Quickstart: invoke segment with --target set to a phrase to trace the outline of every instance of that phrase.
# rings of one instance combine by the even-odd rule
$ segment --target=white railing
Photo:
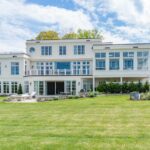
[[[27,74],[29,76],[39,76],[37,75],[42,76],[54,76],[52,75],[57,76],[62,76],[62,75],[66,76],[73,75],[77,76],[81,75],[85,76],[92,75],[92,71],[87,69],[83,70],[74,70],[62,69],[48,70],[41,70],[34,69],[30,70]]]

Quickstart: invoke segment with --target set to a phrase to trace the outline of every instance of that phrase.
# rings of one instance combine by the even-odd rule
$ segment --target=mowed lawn
[[[33,150],[76,150],[150,150],[150,101],[130,101],[128,96],[101,96],[94,98],[87,99],[65,100],[55,101],[40,103],[8,103],[0,102],[0,150]]]

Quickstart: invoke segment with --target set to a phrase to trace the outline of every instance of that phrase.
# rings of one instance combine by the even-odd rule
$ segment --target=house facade
[[[143,82],[150,81],[150,43],[119,44],[107,43],[101,43],[101,41],[97,39],[77,39],[75,40],[28,40],[26,43],[26,53],[18,53],[0,54],[0,95],[7,95],[12,94],[17,92],[18,85],[21,84],[23,89],[23,93],[30,93],[36,91],[37,95],[41,96],[45,96],[56,95],[63,93],[77,95],[82,88],[86,91],[93,90],[93,92],[101,81],[116,82],[120,83],[133,81],[135,82],[139,81],[139,80]]]

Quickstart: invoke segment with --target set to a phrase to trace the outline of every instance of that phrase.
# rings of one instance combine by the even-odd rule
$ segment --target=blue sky
[[[77,31],[79,28],[84,29],[92,29],[96,28],[100,30],[104,37],[105,42],[123,43],[144,42],[150,42],[150,35],[149,37],[150,29],[150,10],[149,12],[150,4],[150,0],[0,0],[0,52],[13,51],[25,51],[25,40],[34,38],[40,31],[53,30],[59,31],[60,36],[64,34],[71,31]]]

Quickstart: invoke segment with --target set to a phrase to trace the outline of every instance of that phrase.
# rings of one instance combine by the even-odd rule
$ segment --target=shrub
[[[121,87],[122,91],[122,93],[129,93],[129,87],[127,82],[124,82]]]
[[[146,92],[148,93],[142,93],[140,98],[142,99],[140,100],[150,100],[150,92]]]
[[[20,83],[19,85],[17,94],[23,94],[22,89],[22,85]]]

